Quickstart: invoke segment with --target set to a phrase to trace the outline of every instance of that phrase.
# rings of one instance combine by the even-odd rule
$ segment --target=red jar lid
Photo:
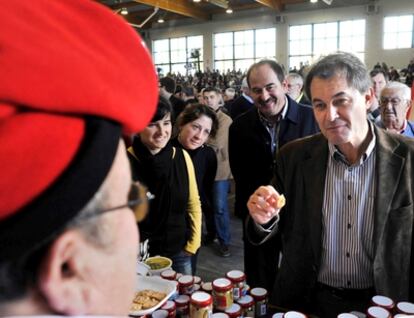
[[[168,312],[167,310],[159,309],[161,310],[157,310],[152,313],[152,317],[155,318],[167,318],[168,316]]]
[[[177,274],[176,271],[175,271],[171,269],[167,270],[166,270],[162,272],[161,272],[160,276],[165,279],[169,280],[173,280],[175,279]]]
[[[241,316],[241,306],[239,304],[233,303],[229,308],[225,310],[225,313],[231,318],[235,318]]]
[[[176,305],[174,301],[169,300],[167,301],[166,301],[164,305],[160,308],[166,310],[170,312],[176,309]]]
[[[178,296],[175,300],[176,306],[178,307],[182,307],[188,305],[190,301],[190,297],[187,295],[182,295]]]
[[[256,300],[262,300],[266,298],[267,296],[267,290],[263,288],[257,287],[250,290],[250,292],[251,296]]]
[[[220,291],[227,291],[231,289],[232,288],[232,284],[230,280],[225,278],[219,278],[215,280],[214,280],[212,284],[213,290]]]
[[[359,317],[351,313],[342,313],[338,315],[337,318],[357,318]]]
[[[210,282],[205,282],[207,283],[202,283],[201,286],[201,288],[203,291],[210,292],[212,291],[212,283]]]
[[[372,297],[372,302],[375,306],[379,306],[388,309],[392,309],[394,306],[395,305],[392,299],[388,297],[379,295]]]
[[[367,311],[367,316],[370,318],[387,318],[391,317],[391,315],[389,311],[384,308],[377,306],[371,306],[373,307],[369,307]]]
[[[288,311],[290,312],[286,312],[283,316],[285,318],[306,318],[308,317],[304,314],[300,312],[296,311]]]
[[[236,301],[242,308],[247,308],[253,305],[254,305],[254,301],[253,297],[249,295],[244,295],[246,296],[243,296]]]
[[[194,284],[194,280],[193,276],[189,275],[182,275],[178,280],[179,285],[184,286],[190,286]]]
[[[205,292],[196,292],[191,295],[191,303],[201,307],[208,306],[212,304],[212,296],[209,294]]]
[[[214,314],[210,317],[213,318],[229,318],[229,317],[226,313],[218,312],[216,313],[212,313]]]
[[[232,281],[234,283],[242,282],[245,281],[246,278],[244,273],[242,271],[238,270],[233,270],[226,273],[226,277]]]
[[[410,302],[401,302],[397,303],[397,308],[400,313],[409,314],[414,314],[414,304]]]
[[[201,277],[197,276],[194,276],[194,283],[197,284],[201,284]]]

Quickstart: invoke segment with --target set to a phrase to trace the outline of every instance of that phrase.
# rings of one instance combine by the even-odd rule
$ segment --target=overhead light
[[[163,17],[159,17],[157,21],[159,23],[164,23],[165,21]]]
[[[128,15],[128,11],[126,7],[123,7],[120,12],[122,15]]]
[[[196,3],[201,2],[201,0],[194,0],[192,1]]]
[[[227,15],[228,14],[232,14],[233,12],[233,11],[229,6],[226,10]]]
[[[310,0],[311,3],[317,3],[319,1],[317,0]]]

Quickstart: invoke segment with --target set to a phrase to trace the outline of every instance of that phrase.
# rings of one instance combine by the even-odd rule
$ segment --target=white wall
[[[398,68],[406,67],[410,59],[414,57],[414,49],[382,50],[383,16],[410,14],[414,14],[414,0],[378,0],[379,12],[373,15],[366,15],[365,6],[357,6],[297,12],[293,13],[281,13],[286,19],[284,24],[275,24],[274,14],[269,13],[268,9],[261,9],[241,12],[231,19],[225,15],[216,15],[213,21],[182,26],[173,26],[150,29],[148,42],[160,39],[197,35],[203,35],[204,41],[204,65],[213,68],[213,33],[273,27],[277,28],[276,43],[276,56],[277,60],[287,66],[288,62],[288,29],[290,25],[338,21],[354,19],[366,19],[365,61],[369,69],[377,62],[385,62],[390,66]]]

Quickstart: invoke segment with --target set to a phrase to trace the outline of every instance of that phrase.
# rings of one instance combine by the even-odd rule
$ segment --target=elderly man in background
[[[158,95],[156,74],[150,57],[137,33],[120,18],[96,2],[79,0],[63,1],[4,1],[0,15],[0,64],[2,71],[0,85],[0,316],[54,315],[127,315],[134,294],[139,236],[133,210],[138,213],[147,198],[138,196],[140,185],[132,184],[127,156],[121,133],[135,132],[145,127],[152,116]]]
[[[253,100],[250,95],[250,90],[247,81],[247,77],[243,78],[241,86],[241,90],[242,94],[237,98],[229,105],[230,117],[233,119],[237,118],[240,115],[253,108],[254,104]]]
[[[374,92],[374,98],[371,103],[368,109],[368,119],[373,123],[377,124],[381,122],[381,116],[380,118],[381,112],[379,106],[380,106],[379,101],[381,94],[382,89],[384,88],[388,81],[388,77],[387,72],[380,68],[375,68],[370,72],[370,76],[372,81],[372,85]]]
[[[407,120],[407,114],[411,107],[411,92],[408,86],[399,82],[390,82],[382,89],[380,100],[381,122],[379,126],[391,131],[410,137],[414,137],[414,123]]]
[[[286,76],[287,86],[287,94],[294,100],[298,103],[308,105],[312,104],[310,102],[307,98],[303,91],[303,79],[301,75],[297,73],[290,73]]]

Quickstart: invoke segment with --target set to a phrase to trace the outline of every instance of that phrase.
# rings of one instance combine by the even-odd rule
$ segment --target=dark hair
[[[389,78],[387,73],[384,69],[380,68],[376,68],[372,70],[371,70],[369,74],[371,78],[374,77],[379,74],[383,74],[384,77],[386,82],[388,82]]]
[[[219,124],[216,113],[209,107],[198,103],[194,103],[187,106],[181,113],[177,119],[176,127],[177,126],[179,130],[179,128],[199,118],[204,115],[212,120],[212,124],[210,134],[211,137],[215,137],[218,129]]]
[[[151,120],[151,122],[155,122],[160,120],[163,119],[169,112],[171,115],[171,120],[173,120],[174,116],[173,109],[171,104],[165,97],[161,96],[159,96],[159,98],[157,106],[156,111]]]
[[[169,93],[174,94],[176,86],[174,79],[173,79],[169,77],[164,77],[159,80],[160,84],[160,86],[165,88],[165,90]]]
[[[252,71],[257,68],[264,65],[268,65],[273,70],[281,84],[284,81],[285,77],[285,72],[283,66],[276,62],[276,61],[268,59],[264,59],[250,66],[250,68],[249,68],[246,76],[248,85],[250,89],[250,76]]]
[[[203,94],[209,92],[214,92],[219,95],[221,94],[221,92],[218,88],[210,86],[208,87],[207,87],[203,90]]]
[[[305,82],[305,92],[310,101],[312,100],[310,89],[312,81],[315,77],[325,80],[332,78],[339,75],[345,76],[348,86],[358,90],[361,94],[366,92],[371,87],[372,83],[365,66],[361,60],[353,54],[344,52],[338,52],[322,58],[314,64],[312,65]]]

